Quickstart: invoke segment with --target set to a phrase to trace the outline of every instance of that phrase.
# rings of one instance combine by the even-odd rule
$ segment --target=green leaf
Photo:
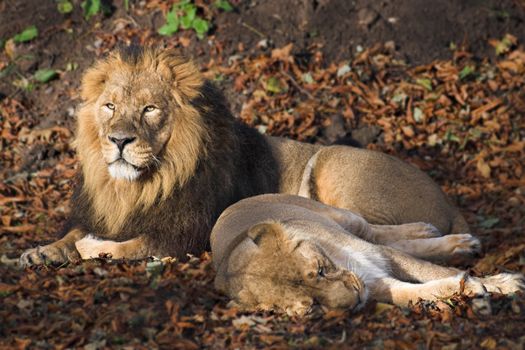
[[[182,0],[172,6],[175,8],[179,8],[179,9],[184,7],[185,5],[190,4],[190,1],[192,0]]]
[[[513,43],[512,42],[506,35],[501,41],[499,41],[495,47],[496,55],[501,55],[509,51]]]
[[[101,9],[101,0],[86,0],[82,2],[81,6],[84,12],[84,16],[86,20],[88,20],[93,16],[97,14]]]
[[[459,74],[459,78],[462,80],[469,76],[475,72],[475,68],[472,66],[468,66],[468,65],[464,67]]]
[[[157,30],[160,35],[168,36],[173,34],[177,32],[178,30],[179,25],[178,22],[176,24],[172,23],[167,23]]]
[[[447,130],[445,134],[445,140],[452,142],[460,143],[460,138],[454,134],[453,134],[451,130]]]
[[[266,90],[269,92],[275,93],[279,93],[282,92],[282,88],[279,81],[276,77],[270,77],[267,82],[266,85]]]
[[[162,35],[168,36],[173,34],[177,32],[179,28],[180,22],[180,20],[176,12],[176,9],[174,5],[172,9],[172,10],[167,13],[166,16],[166,24],[160,28],[159,27],[158,33]]]
[[[429,91],[432,91],[432,83],[430,79],[424,78],[419,78],[421,79],[417,79],[416,82],[418,85],[422,86]]]
[[[25,29],[20,33],[14,36],[13,39],[16,43],[20,43],[29,41],[37,37],[38,35],[38,30],[35,25],[31,25],[33,26],[28,27]]]
[[[68,0],[59,0],[57,4],[57,8],[60,13],[63,14],[67,14],[72,12],[73,11],[73,7],[72,3]]]
[[[68,62],[66,66],[66,71],[73,71],[77,69],[78,67],[78,63],[72,62]]]
[[[314,83],[314,80],[310,72],[309,72],[302,74],[302,79],[305,83],[310,84]]]
[[[192,26],[193,28],[196,32],[199,39],[203,39],[205,34],[208,32],[209,28],[209,24],[207,21],[200,18],[196,18],[193,22]]]
[[[404,107],[406,101],[408,97],[404,92],[396,91],[391,100],[393,102],[398,105],[402,107]]]
[[[187,4],[183,7],[183,12],[184,10],[185,14],[181,19],[181,27],[184,29],[188,29],[192,27],[192,24],[196,16],[197,9],[194,4]]]
[[[42,83],[46,83],[58,77],[58,73],[55,70],[51,69],[39,69],[34,75],[35,80],[36,80]]]
[[[479,226],[486,229],[490,229],[494,227],[494,226],[500,222],[499,218],[493,217],[489,217],[480,222]]]
[[[186,16],[184,16],[183,18],[182,16],[180,23],[182,28],[184,29],[188,29],[192,27],[192,25],[193,19],[190,18]]]
[[[180,21],[179,18],[174,10],[171,11],[166,14],[166,23],[168,24],[175,25],[178,27]]]
[[[187,5],[185,8],[186,15],[184,16],[193,21],[196,17],[197,8],[193,5]]]
[[[181,8],[186,14],[192,11],[193,10],[197,11],[196,10],[196,6],[195,5],[191,3],[188,3],[181,7]]]
[[[233,11],[233,8],[229,1],[225,0],[218,0],[214,2],[215,7],[216,7],[225,11],[225,12],[229,12]]]

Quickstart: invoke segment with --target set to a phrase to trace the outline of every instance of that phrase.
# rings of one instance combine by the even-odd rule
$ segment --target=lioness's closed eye
[[[264,195],[243,200],[228,208],[219,219],[212,232],[212,248],[214,264],[217,270],[215,283],[217,288],[230,296],[238,306],[246,309],[278,310],[293,315],[304,315],[315,302],[329,308],[356,309],[364,305],[368,298],[403,305],[420,298],[433,300],[459,292],[462,278],[467,293],[479,294],[488,291],[511,293],[524,288],[523,277],[518,274],[502,274],[485,278],[468,277],[462,271],[419,260],[406,253],[412,253],[424,257],[426,251],[428,256],[433,258],[437,252],[445,255],[453,253],[464,240],[464,235],[453,235],[436,237],[436,231],[425,224],[412,224],[389,227],[386,235],[385,227],[379,228],[373,225],[369,225],[354,213],[334,208],[303,198],[285,195]],[[473,251],[478,248],[480,242],[471,236],[462,248]],[[373,238],[379,243],[397,246],[405,252],[363,240]],[[461,236],[459,240],[449,239]]]

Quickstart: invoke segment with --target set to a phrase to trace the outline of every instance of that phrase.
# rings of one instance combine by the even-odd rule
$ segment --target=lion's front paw
[[[504,294],[511,294],[520,291],[525,291],[525,278],[522,274],[516,273],[501,273],[496,275],[480,278],[480,279],[485,286],[489,292],[492,292]]]
[[[69,249],[61,247],[51,244],[44,246],[38,246],[38,247],[26,250],[21,256],[19,260],[21,266],[24,267],[35,265],[39,265],[48,264],[58,265],[73,260],[78,259],[78,253],[74,250]]]

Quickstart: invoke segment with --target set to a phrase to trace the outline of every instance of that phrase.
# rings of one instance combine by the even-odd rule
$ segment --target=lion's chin
[[[142,172],[141,170],[136,168],[132,165],[124,161],[116,161],[108,166],[109,173],[114,179],[133,181],[138,179]]]

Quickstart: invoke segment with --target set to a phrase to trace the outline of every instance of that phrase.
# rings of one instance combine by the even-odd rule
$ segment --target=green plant
[[[81,4],[81,6],[83,10],[85,19],[88,20],[95,15],[99,13],[103,13],[104,15],[108,15],[112,12],[110,8],[104,1],[100,0],[84,0]]]
[[[20,43],[29,41],[37,37],[38,35],[38,29],[33,25],[26,28],[20,33],[14,36],[13,39],[15,43]]]
[[[214,6],[218,8],[227,12],[229,12],[233,11],[233,8],[231,4],[226,0],[217,0],[214,2]]]
[[[41,83],[46,83],[58,77],[58,72],[52,69],[39,69],[34,75],[35,80],[36,80]]]
[[[198,8],[191,0],[182,0],[172,6],[172,8],[166,15],[166,22],[158,31],[159,34],[168,36],[178,32],[180,28],[187,30],[188,29],[192,29],[196,32],[198,39],[203,39],[210,29],[210,22],[197,14]],[[226,11],[231,11],[234,9],[227,0],[218,0],[213,4],[217,8]]]
[[[72,12],[73,10],[73,4],[68,0],[57,0],[57,7],[58,11],[62,14],[67,14]]]

